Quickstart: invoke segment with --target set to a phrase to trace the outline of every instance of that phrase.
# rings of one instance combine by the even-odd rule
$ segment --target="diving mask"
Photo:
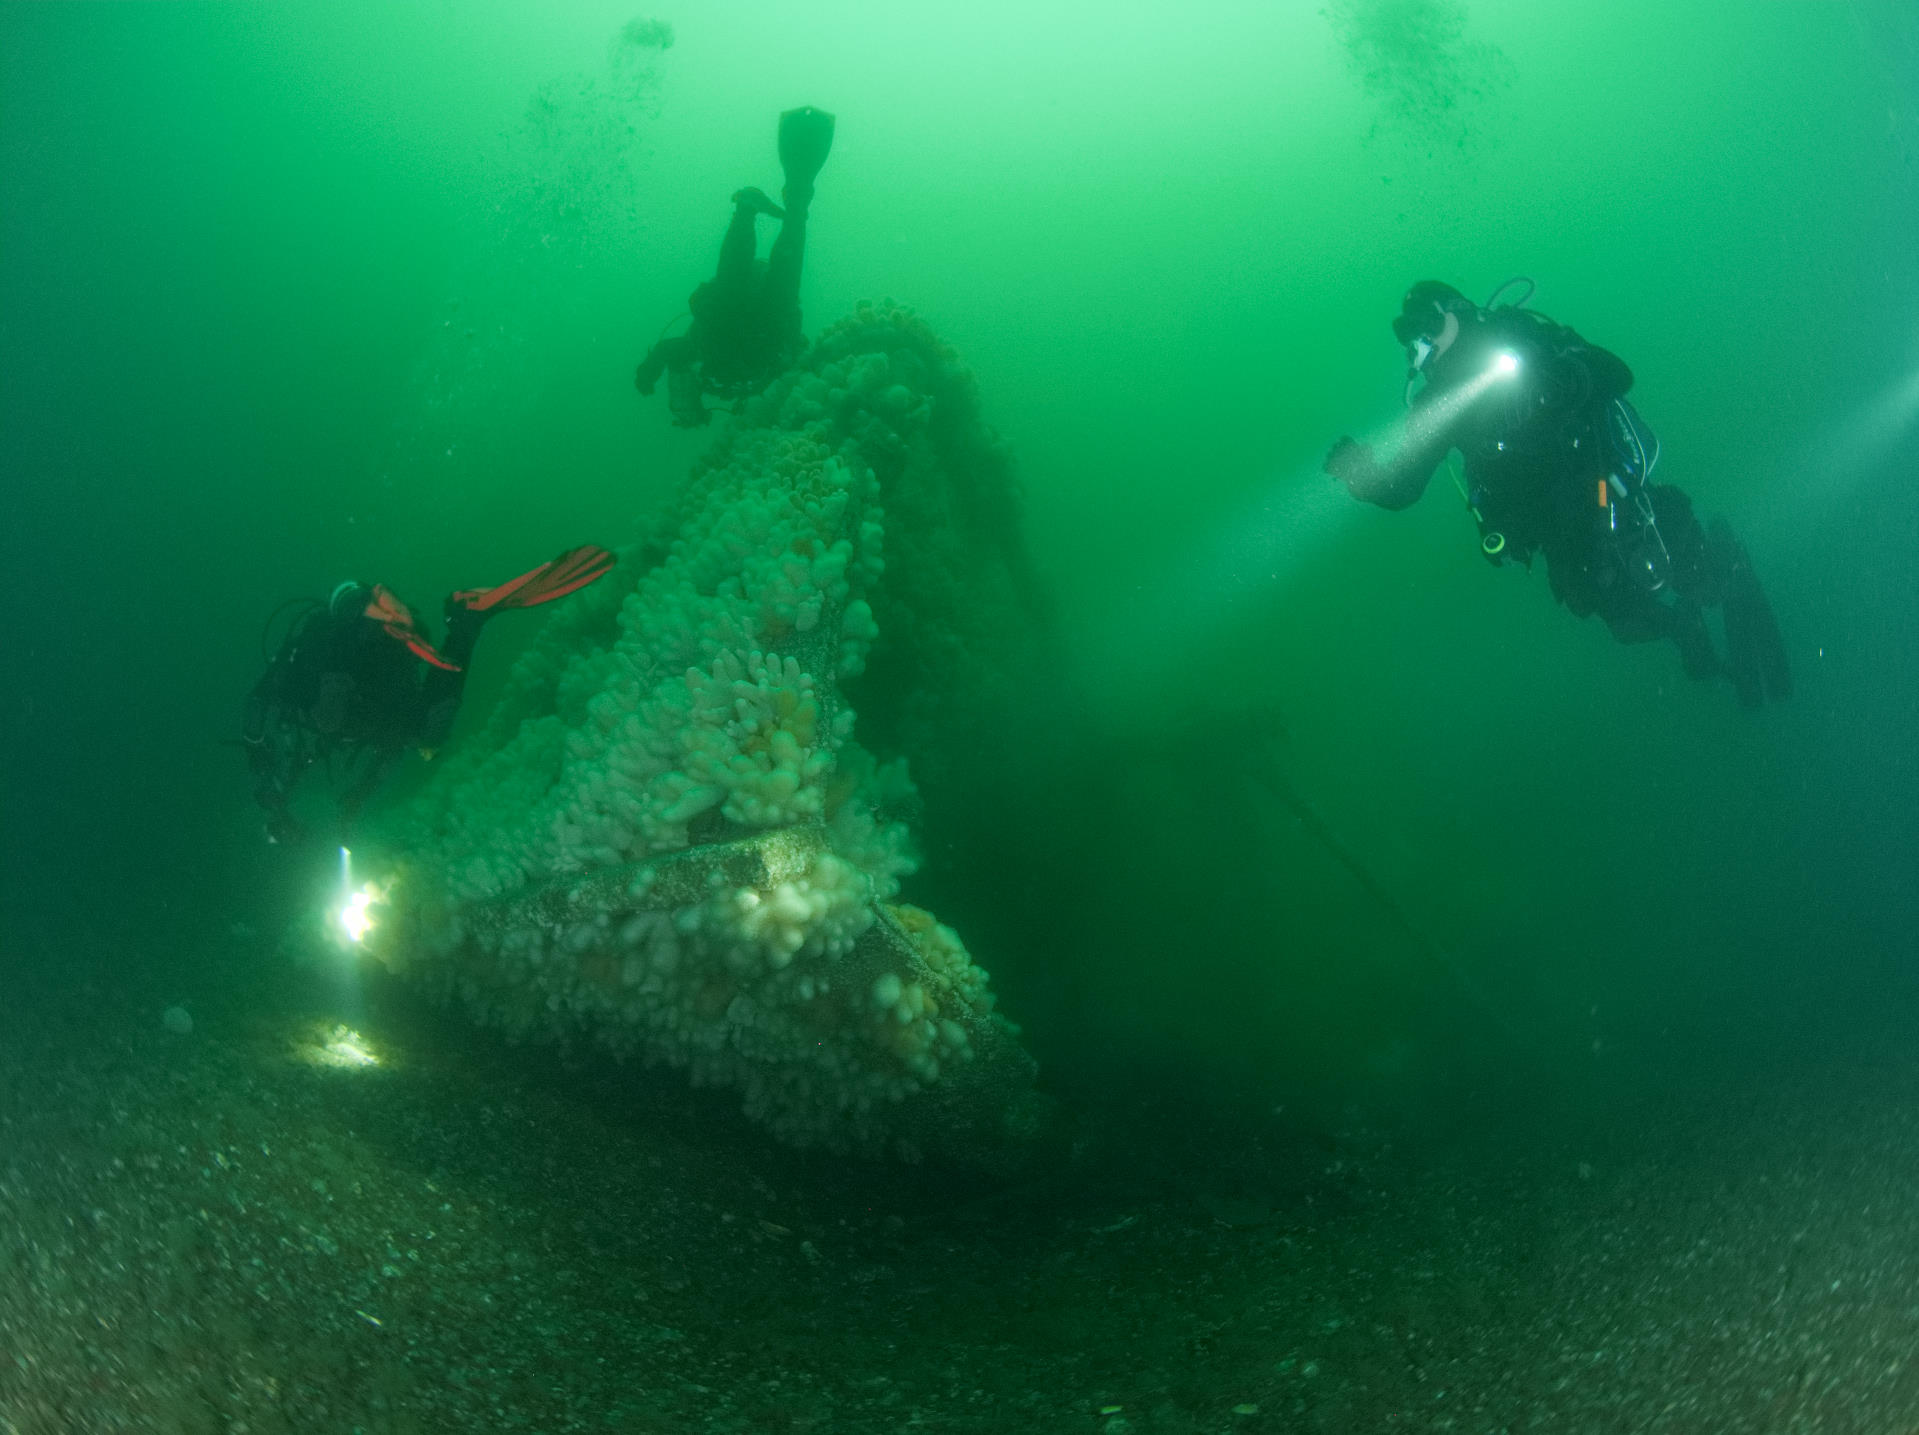
[[[1429,364],[1437,357],[1449,350],[1460,334],[1460,320],[1455,312],[1443,311],[1443,321],[1433,334],[1415,331],[1406,342],[1409,365],[1403,401],[1410,405],[1413,398],[1415,385],[1421,377],[1426,375]]]

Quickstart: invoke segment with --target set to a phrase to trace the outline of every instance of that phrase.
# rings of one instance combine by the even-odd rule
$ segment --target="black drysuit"
[[[1543,553],[1554,596],[1579,617],[1597,614],[1621,642],[1673,639],[1690,674],[1704,678],[1722,670],[1701,610],[1723,599],[1725,572],[1738,545],[1705,534],[1686,495],[1675,486],[1651,484],[1644,489],[1657,523],[1650,526],[1617,488],[1602,497],[1600,489],[1622,460],[1608,427],[1623,420],[1612,408],[1632,388],[1632,371],[1617,356],[1529,309],[1504,308],[1468,317],[1451,347],[1428,363],[1428,383],[1411,405],[1405,442],[1392,460],[1375,464],[1368,453],[1332,464],[1359,498],[1395,510],[1416,501],[1451,448],[1462,454],[1466,495],[1482,530],[1482,547],[1493,560],[1526,562]],[[1501,354],[1517,363],[1499,371]]]
[[[453,667],[431,665],[355,603],[316,608],[294,627],[246,698],[242,731],[258,802],[268,813],[268,833],[279,841],[299,834],[288,807],[299,778],[317,759],[344,764],[344,788],[339,802],[343,822],[351,822],[393,761],[409,747],[435,748],[446,742],[459,707],[468,663],[482,623],[477,615],[451,612],[441,656]]]

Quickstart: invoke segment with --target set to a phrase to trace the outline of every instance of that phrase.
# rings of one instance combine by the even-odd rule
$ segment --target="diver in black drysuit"
[[[675,426],[698,427],[711,420],[702,398],[709,393],[730,401],[758,392],[792,364],[804,348],[799,297],[806,227],[816,176],[831,148],[835,117],[805,106],[781,114],[778,146],[785,179],[782,210],[757,188],[744,188],[733,194],[734,213],[725,234],[715,277],[699,285],[688,300],[693,322],[684,333],[657,341],[638,367],[634,380],[641,395],[651,396],[663,374],[667,377],[669,406]],[[781,227],[765,265],[757,261],[756,219],[762,212],[781,219]]]
[[[244,703],[242,737],[270,842],[293,842],[304,834],[289,808],[294,791],[306,770],[319,760],[345,765],[339,807],[343,834],[390,767],[410,746],[430,751],[446,742],[458,711],[474,647],[484,623],[498,612],[541,605],[567,595],[603,576],[616,561],[609,551],[589,545],[573,549],[501,586],[455,592],[445,600],[445,639],[436,649],[405,605],[383,585],[343,582],[326,603],[313,602],[274,654]]]
[[[1417,500],[1450,449],[1463,455],[1463,490],[1481,531],[1481,552],[1495,565],[1545,556],[1552,593],[1575,615],[1599,615],[1619,641],[1672,640],[1691,678],[1729,677],[1747,707],[1791,695],[1790,671],[1778,626],[1744,549],[1721,518],[1703,529],[1687,496],[1677,487],[1650,482],[1659,443],[1625,398],[1634,378],[1623,360],[1520,303],[1482,308],[1443,282],[1423,281],[1406,294],[1393,330],[1409,356],[1408,395],[1418,380],[1397,452],[1382,462],[1367,445],[1342,437],[1324,465],[1356,498],[1397,511]],[[1706,608],[1722,607],[1728,655],[1721,659],[1705,621]]]

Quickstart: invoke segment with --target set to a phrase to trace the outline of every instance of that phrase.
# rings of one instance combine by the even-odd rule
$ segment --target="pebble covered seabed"
[[[263,964],[257,977],[163,1019],[165,996],[99,978],[0,1010],[0,1432],[614,1432],[1897,1431],[1919,1419],[1919,1062],[1779,1086],[1744,1101],[1649,1102],[1662,1115],[1624,1138],[1542,1139],[1419,1150],[1356,1125],[1313,1142],[1243,1127],[1195,1135],[1183,1152],[1138,1145],[1113,1121],[1079,1156],[1005,1186],[778,1150],[717,1097],[690,1094],[676,1081],[561,1067],[550,1054],[512,1055],[381,991],[350,1026],[326,992]]]

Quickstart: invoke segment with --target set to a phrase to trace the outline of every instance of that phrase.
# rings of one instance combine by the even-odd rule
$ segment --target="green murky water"
[[[1515,1182],[1500,1219],[1595,1229],[1663,1189],[1650,1153],[1603,1195],[1606,1161],[1652,1109],[1692,1110],[1702,1191],[1781,1168],[1733,1133],[1803,1082],[1837,1110],[1878,1111],[1888,1083],[1853,1074],[1910,1013],[1914,964],[1919,652],[1912,635],[1919,459],[1919,29],[1895,3],[1456,5],[1439,0],[1342,0],[1316,5],[913,7],[707,3],[690,9],[12,4],[0,18],[0,551],[11,599],[0,618],[0,959],[20,977],[10,1019],[78,1075],[38,1092],[11,1180],[20,1249],[58,1249],[58,1205],[111,1206],[58,1161],[102,1146],[88,1070],[133,1102],[161,1009],[186,997],[276,1051],[264,1012],[326,1006],[274,953],[275,935],[325,899],[329,854],[265,848],[233,738],[269,608],[360,574],[427,601],[583,541],[630,542],[708,442],[633,393],[632,366],[710,267],[734,188],[778,185],[774,116],[799,103],[834,110],[840,128],[811,219],[803,298],[809,335],[871,298],[907,303],[962,355],[1019,467],[1027,543],[1058,627],[1053,659],[972,766],[926,788],[922,869],[903,890],[963,933],[1090,1146],[1098,1175],[1052,1184],[1010,1246],[926,1247],[885,1221],[929,1197],[888,1185],[860,1271],[929,1262],[946,1282],[1043,1268],[1046,1220],[1076,1231],[1088,1281],[1142,1302],[1124,1329],[1048,1289],[1022,1306],[1036,1388],[1050,1357],[1083,1376],[1045,1425],[1016,1392],[890,1400],[861,1368],[829,1397],[728,1413],[684,1394],[618,1415],[634,1428],[932,1428],[1369,1429],[1395,1411],[1442,1419],[1422,1381],[1308,1399],[1287,1384],[1313,1353],[1251,1329],[1357,1317],[1286,1307],[1232,1249],[1155,1232],[1152,1259],[1111,1254],[1154,1199],[1212,1231],[1291,1232],[1328,1271],[1378,1251],[1397,1304],[1374,1323],[1532,1321],[1547,1289],[1512,1230],[1471,1228],[1427,1177],[1477,1142],[1573,1178]],[[1668,479],[1735,525],[1777,607],[1798,682],[1790,703],[1746,713],[1724,684],[1689,684],[1670,646],[1627,647],[1553,603],[1544,574],[1488,568],[1449,484],[1398,515],[1356,505],[1318,470],[1334,437],[1381,431],[1399,410],[1404,363],[1388,327],[1408,283],[1439,276],[1477,297],[1520,272],[1539,281],[1535,306],[1627,358]],[[247,1335],[206,1332],[208,1428],[476,1429],[424,1402],[442,1376],[395,1356],[363,1399],[318,1410],[244,1385]],[[825,1230],[860,1179],[764,1152],[721,1106],[672,1132],[717,1190],[760,1170]],[[133,1429],[113,1377],[59,1405],[23,1358],[0,1382],[0,1429]],[[1764,1410],[1888,1429],[1909,1386],[1840,1401],[1808,1374],[1767,1405],[1713,1407],[1712,1428],[1770,1429]],[[546,1394],[460,1377],[528,1429],[592,1428],[601,1375],[579,1362]],[[1523,1428],[1552,1361],[1518,1355],[1504,1376],[1459,1356],[1480,1429]],[[192,1233],[188,1171],[152,1176],[153,1261],[224,1261]],[[1311,1191],[1340,1162],[1365,1165],[1407,1224],[1383,1230]],[[954,1306],[956,1384],[974,1388],[1005,1312],[974,1291]],[[210,1117],[183,1094],[155,1127],[270,1145],[268,1102]],[[524,1345],[629,1300],[567,1286],[509,1338]],[[827,1347],[780,1329],[788,1367],[892,1361],[869,1330]],[[1503,1286],[1433,1295],[1423,1242],[1497,1266]],[[469,692],[469,724],[497,692],[533,625],[490,635]],[[25,1257],[0,1332],[28,1329],[66,1299]],[[457,1074],[462,1040],[387,993],[391,1023]],[[1250,1283],[1231,1312],[1180,1303],[1213,1262]],[[1740,1216],[1754,1253],[1804,1214],[1756,1200]],[[1229,1336],[1152,1338],[1158,1300]],[[1832,1335],[1834,1360],[1900,1333],[1864,1318]],[[1760,1290],[1738,1267],[1675,1320]],[[408,1157],[392,1138],[393,1179],[485,1163]],[[137,1009],[126,1028],[61,1017],[78,1003]],[[1557,1407],[1562,1429],[1662,1427]],[[649,1313],[646,1322],[741,1356],[723,1334]],[[1116,1393],[1134,1337],[1154,1394]],[[525,1154],[514,1198],[538,1221],[538,1160]],[[740,1272],[717,1237],[687,1282]],[[95,1307],[165,1303],[102,1278]],[[577,1109],[537,1061],[528,1100]],[[417,1113],[469,1076],[393,1097]],[[658,1154],[615,1099],[609,1129]],[[1913,1157],[1877,1127],[1883,1172]],[[772,1318],[742,1295],[724,1328]],[[1650,1389],[1649,1364],[1601,1383]]]

